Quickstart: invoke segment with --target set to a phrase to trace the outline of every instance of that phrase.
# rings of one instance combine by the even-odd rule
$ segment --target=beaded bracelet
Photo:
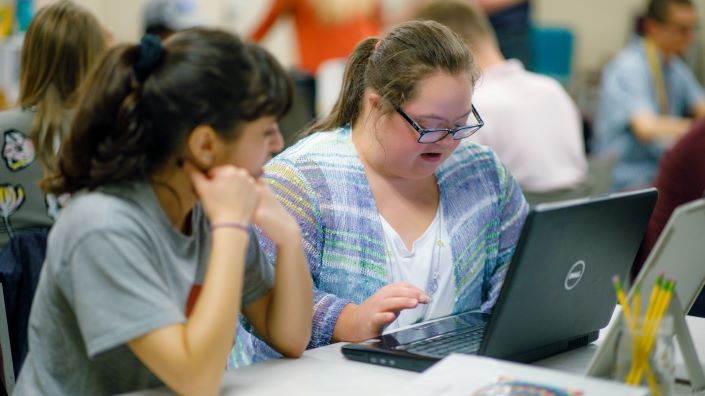
[[[220,223],[210,224],[210,230],[212,231],[218,228],[233,228],[242,230],[249,233],[249,227],[241,223],[233,222],[224,222]]]

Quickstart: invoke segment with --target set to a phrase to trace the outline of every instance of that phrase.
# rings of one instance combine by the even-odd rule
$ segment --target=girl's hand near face
[[[292,240],[300,241],[300,231],[298,225],[294,219],[290,214],[281,204],[262,179],[256,181],[256,187],[259,194],[259,202],[255,210],[252,220],[277,246]]]
[[[183,167],[189,175],[197,195],[202,203],[206,215],[212,224],[224,222],[235,222],[245,225],[250,223],[253,213],[258,204],[260,196],[255,180],[250,176],[246,170],[237,168],[231,165],[218,166],[204,173],[190,163],[186,162]]]

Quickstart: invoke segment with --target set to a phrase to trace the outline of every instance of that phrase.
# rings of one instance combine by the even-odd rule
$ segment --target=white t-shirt
[[[587,172],[587,162],[584,146],[581,119],[576,105],[558,82],[548,77],[526,71],[520,61],[512,59],[484,70],[482,79],[476,85],[473,102],[486,125],[469,139],[493,148],[525,192],[543,192],[574,187],[583,181]]]
[[[402,327],[419,322],[450,315],[453,307],[452,255],[449,235],[443,224],[442,217],[439,210],[434,219],[427,229],[413,244],[411,250],[407,249],[402,239],[393,227],[380,215],[387,248],[387,258],[392,282],[406,281],[426,291],[430,298],[429,304],[420,304],[414,309],[403,310],[395,321],[384,329],[384,334]],[[437,270],[438,286],[434,294],[429,289],[430,282]]]

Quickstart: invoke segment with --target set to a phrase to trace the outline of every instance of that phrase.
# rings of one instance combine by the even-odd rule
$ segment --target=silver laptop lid
[[[676,208],[635,280],[635,284],[640,285],[642,296],[649,296],[657,275],[663,273],[668,277],[676,280],[676,293],[684,310],[681,314],[686,315],[705,283],[705,199],[699,199]],[[603,339],[588,368],[587,375],[603,377],[609,376],[612,366],[614,345],[619,327],[619,323],[614,323]],[[628,294],[628,300],[631,302],[633,286]],[[645,308],[649,298],[641,298]]]

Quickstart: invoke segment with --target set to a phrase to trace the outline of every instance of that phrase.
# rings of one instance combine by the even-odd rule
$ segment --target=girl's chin
[[[408,179],[419,180],[423,180],[429,177],[434,176],[439,166],[432,166],[426,165],[424,166],[420,166],[414,167],[411,171],[406,173],[405,177]]]

